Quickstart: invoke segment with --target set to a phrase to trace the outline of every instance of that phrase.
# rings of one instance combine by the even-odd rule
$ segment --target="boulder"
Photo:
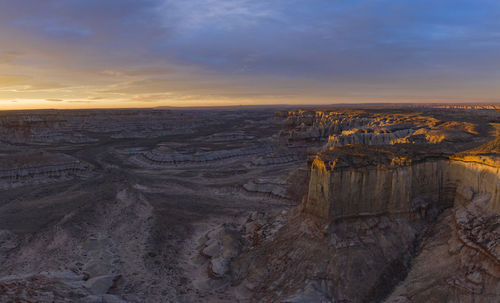
[[[85,282],[85,286],[89,289],[91,293],[97,295],[102,294],[106,294],[110,288],[114,286],[116,281],[122,276],[118,275],[102,275],[104,276],[99,276],[91,278]]]

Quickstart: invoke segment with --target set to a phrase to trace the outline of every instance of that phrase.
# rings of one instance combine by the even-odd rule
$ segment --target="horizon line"
[[[208,105],[186,106],[168,106],[170,105],[147,107],[97,107],[65,108],[29,108],[7,109],[0,109],[0,112],[13,111],[60,111],[83,110],[162,110],[203,109],[220,109],[225,108],[229,109],[234,108],[252,108],[289,107],[304,107],[339,106],[361,106],[404,105],[408,106],[413,105],[421,106],[430,105],[500,105],[500,101],[490,101],[486,102],[482,101],[446,102],[440,101],[442,102],[381,102],[335,103],[296,104],[283,103],[267,104],[252,104],[224,105]]]

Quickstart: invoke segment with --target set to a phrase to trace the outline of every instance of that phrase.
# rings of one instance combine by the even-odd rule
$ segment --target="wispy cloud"
[[[22,2],[6,1],[0,3],[0,100],[24,99],[59,100],[54,103],[67,104],[67,100],[96,101],[88,104],[104,104],[108,102],[144,102],[145,106],[152,103],[195,99],[205,102],[240,100],[251,102],[292,101],[296,102],[393,100],[426,99],[499,99],[500,59],[500,3],[492,0],[463,1],[447,0],[398,1],[380,0],[369,1],[311,0],[270,1],[256,0],[194,0],[186,1],[164,0],[119,0],[99,1],[27,0]]]
[[[30,79],[30,77],[19,75],[1,75],[0,73],[0,88],[5,88],[26,84]]]

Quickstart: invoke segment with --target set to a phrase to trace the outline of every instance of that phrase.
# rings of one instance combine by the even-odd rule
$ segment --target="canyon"
[[[369,302],[403,303],[412,302],[496,302],[500,297],[500,107],[496,104],[451,105],[447,104],[391,104],[288,108],[162,109],[6,111],[0,113],[0,302]]]

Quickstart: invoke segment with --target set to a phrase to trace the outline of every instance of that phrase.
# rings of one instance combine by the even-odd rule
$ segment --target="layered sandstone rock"
[[[405,129],[403,130],[398,130],[394,132],[386,133],[365,133],[344,131],[341,135],[334,135],[329,137],[328,142],[328,146],[341,146],[351,144],[376,145],[382,145],[391,144],[400,140],[416,132],[412,129]]]
[[[439,217],[435,226],[430,233],[430,237],[424,244],[422,251],[416,258],[407,277],[384,302],[388,303],[405,302],[496,302],[500,295],[499,285],[500,281],[500,232],[498,227],[500,220],[498,212],[491,209],[491,194],[487,192],[474,192],[473,188],[468,186],[462,186],[457,189],[456,206],[446,211]]]
[[[302,141],[309,142],[314,141],[319,142],[328,141],[327,147],[352,144],[373,145],[380,145],[400,143],[430,143],[434,144],[446,141],[451,142],[469,140],[473,135],[477,135],[474,124],[462,121],[456,121],[440,120],[430,115],[423,115],[415,113],[401,113],[387,114],[371,113],[363,110],[339,111],[291,111],[286,114],[282,113],[278,116],[286,120],[279,136],[287,140],[290,145]]]
[[[27,152],[25,153],[20,153],[4,155],[0,158],[0,186],[4,187],[22,183],[23,182],[37,180],[41,181],[49,179],[65,177],[73,175],[80,175],[89,171],[90,165],[68,155],[51,153],[35,152]]]
[[[249,181],[242,186],[244,190],[249,193],[259,194],[275,198],[284,199],[290,199],[286,192],[287,188],[287,181],[280,178],[257,178],[259,179]]]
[[[240,255],[232,257],[224,278],[242,294],[250,292],[249,298],[258,301],[309,302],[382,302],[398,283],[404,283],[405,289],[393,293],[388,302],[425,302],[435,300],[446,302],[447,298],[468,302],[486,302],[497,294],[498,252],[498,239],[500,172],[498,134],[492,134],[485,145],[486,131],[496,128],[464,121],[442,120],[426,116],[357,114],[327,114],[320,112],[296,112],[289,116],[288,131],[281,134],[292,140],[308,140],[312,138],[324,138],[324,134],[331,131],[329,142],[311,163],[308,193],[299,208],[284,215],[271,215],[256,219],[250,218],[239,231],[243,245]],[[424,254],[418,248],[421,240],[427,245],[426,233],[437,219],[438,223],[452,224],[453,236],[432,231],[442,241],[451,245],[434,249],[432,241]],[[325,128],[324,122],[342,119],[350,116],[358,128],[345,129]],[[457,274],[444,274],[446,268],[441,263],[455,270]],[[456,242],[462,243],[460,247],[469,247],[458,254]],[[416,276],[406,282],[407,271]],[[413,271],[415,256],[419,267]],[[435,271],[430,264],[438,262]],[[450,207],[454,216],[450,222]],[[447,260],[441,262],[435,257]]]
[[[181,166],[202,165],[215,163],[221,161],[250,156],[270,153],[274,151],[274,146],[270,145],[258,145],[246,148],[239,148],[223,150],[203,151],[199,151],[195,153],[187,154],[189,153],[180,153],[162,149],[157,149],[147,152],[141,154],[138,160],[155,165],[168,166]]]
[[[388,293],[394,283],[403,277],[416,242],[426,228],[425,220],[419,219],[413,220],[409,225],[407,219],[378,216],[367,219],[358,219],[331,224],[297,216],[294,212],[289,213],[283,212],[279,215],[273,214],[254,213],[237,229],[233,228],[232,238],[226,243],[239,243],[239,254],[226,253],[231,258],[224,258],[223,276],[215,276],[217,287],[231,286],[244,301],[274,302],[375,302]],[[225,249],[222,241],[216,236],[223,227],[208,232],[203,244],[202,256],[212,255],[206,265],[210,277],[215,262],[219,262]],[[217,245],[213,245],[212,237]]]
[[[476,193],[487,193],[491,194],[490,209],[500,212],[500,164],[495,157],[481,156],[448,156],[443,154],[427,155],[412,158],[395,155],[385,150],[368,150],[373,153],[369,155],[360,154],[364,151],[358,148],[359,154],[345,154],[339,151],[321,154],[314,160],[311,169],[311,176],[308,197],[303,206],[305,212],[327,219],[333,220],[344,217],[390,213],[408,213],[418,211],[424,211],[431,203],[443,207],[453,206],[457,188],[461,186],[470,186]]]
[[[299,161],[299,157],[297,154],[293,153],[275,153],[273,154],[267,154],[263,156],[261,156],[251,161],[252,165],[259,166],[279,165],[282,164]]]
[[[111,277],[111,283],[103,278],[99,280],[88,280],[82,275],[78,275],[70,271],[64,271],[62,272],[44,272],[39,274],[14,276],[8,276],[0,279],[0,302],[21,302],[32,303],[45,302],[64,303],[68,302],[83,303],[127,303],[128,301],[123,300],[117,296],[107,293],[114,283]]]
[[[214,117],[209,114],[204,114],[206,119],[195,119],[191,116],[183,113],[175,113],[165,110],[104,110],[96,111],[92,110],[66,111],[55,110],[22,112],[6,112],[0,113],[0,140],[16,143],[41,144],[70,143],[76,144],[98,142],[103,136],[117,139],[132,138],[154,138],[163,136],[192,134],[200,127],[220,124],[221,120]]]
[[[210,142],[219,142],[238,141],[251,140],[255,138],[255,136],[248,135],[243,131],[237,131],[233,132],[229,132],[217,133],[209,136],[205,139],[203,140]]]

